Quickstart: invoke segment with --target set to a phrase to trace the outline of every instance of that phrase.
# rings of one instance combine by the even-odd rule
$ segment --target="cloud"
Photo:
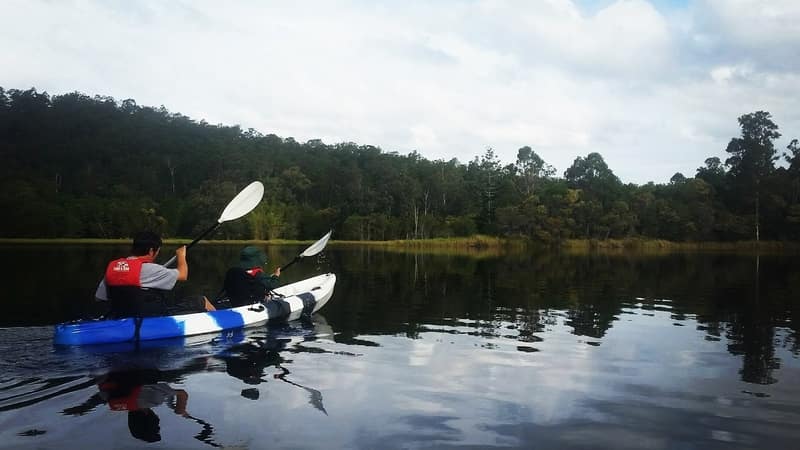
[[[561,173],[578,157],[597,150],[625,182],[667,181],[676,170],[690,177],[708,156],[721,156],[729,138],[739,135],[737,116],[761,109],[770,111],[787,138],[800,128],[797,97],[800,5],[793,1],[703,1],[679,3],[626,0],[594,2],[550,1],[446,1],[403,4],[354,0],[347,2],[282,3],[242,2],[75,2],[13,1],[4,8],[6,19],[0,34],[0,64],[5,68],[0,84],[7,88],[36,87],[54,94],[75,91],[136,99],[139,104],[161,106],[212,123],[236,124],[303,141],[317,137],[328,143],[351,141],[403,153],[416,149],[426,158],[468,161],[492,147],[504,163],[514,162],[518,148],[528,144]]]

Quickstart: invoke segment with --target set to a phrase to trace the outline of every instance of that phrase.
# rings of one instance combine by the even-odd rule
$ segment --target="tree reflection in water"
[[[508,327],[518,332],[516,339],[527,343],[542,339],[547,328],[563,322],[573,335],[591,338],[587,343],[597,345],[623,314],[650,315],[666,311],[677,326],[691,318],[697,321],[707,340],[727,339],[729,353],[742,357],[741,379],[747,383],[767,384],[776,383],[774,372],[781,366],[775,347],[781,345],[797,355],[799,323],[791,318],[800,316],[800,273],[785,255],[753,255],[739,254],[592,252],[573,253],[548,251],[535,253],[431,255],[417,252],[381,252],[353,249],[330,254],[342,271],[337,287],[339,308],[329,314],[341,330],[340,340],[353,339],[360,335],[402,333],[416,339],[421,332],[452,325],[467,327],[466,331],[448,330],[486,336],[501,336]],[[788,336],[782,343],[776,339],[776,327],[781,327]]]

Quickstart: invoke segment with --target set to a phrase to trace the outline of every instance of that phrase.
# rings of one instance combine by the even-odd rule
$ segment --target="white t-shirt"
[[[170,398],[176,396],[176,390],[175,390],[163,381],[155,384],[143,385],[137,398],[137,407],[141,409],[146,408],[152,408],[160,405]]]

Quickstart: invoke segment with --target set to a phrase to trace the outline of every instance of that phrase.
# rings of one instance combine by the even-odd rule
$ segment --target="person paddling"
[[[246,246],[241,251],[238,265],[230,268],[226,273],[224,284],[224,291],[228,295],[232,307],[241,306],[267,300],[268,293],[280,285],[279,279],[281,271],[279,266],[270,276],[263,271],[263,265],[267,263],[267,256],[262,250],[254,246]]]
[[[186,259],[186,246],[176,248],[177,268],[172,270],[154,262],[162,245],[161,237],[156,233],[145,231],[134,235],[130,256],[113,260],[107,266],[104,277],[97,287],[95,298],[100,301],[110,301],[110,316],[119,318],[126,317],[148,317],[191,313],[215,310],[214,306],[203,296],[188,297],[170,306],[165,294],[174,288],[177,281],[186,281],[188,277],[188,265]]]

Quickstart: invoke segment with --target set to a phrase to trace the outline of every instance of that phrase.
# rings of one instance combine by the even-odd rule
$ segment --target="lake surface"
[[[92,295],[106,261],[125,253],[125,246],[2,246],[4,295],[0,320],[0,448],[232,448],[351,449],[508,448],[565,449],[796,449],[800,440],[800,265],[793,256],[709,254],[635,255],[542,253],[532,254],[451,256],[392,252],[371,248],[331,248],[286,270],[284,283],[330,271],[339,277],[333,297],[318,315],[305,320],[207,336],[125,352],[110,349],[57,347],[52,344],[52,324],[93,312]],[[217,293],[226,267],[235,262],[239,247],[201,245],[189,252],[190,280],[179,288],[181,294]],[[116,386],[137,386],[152,399],[149,410],[132,412],[107,394]],[[289,262],[302,248],[269,248],[272,262]]]

